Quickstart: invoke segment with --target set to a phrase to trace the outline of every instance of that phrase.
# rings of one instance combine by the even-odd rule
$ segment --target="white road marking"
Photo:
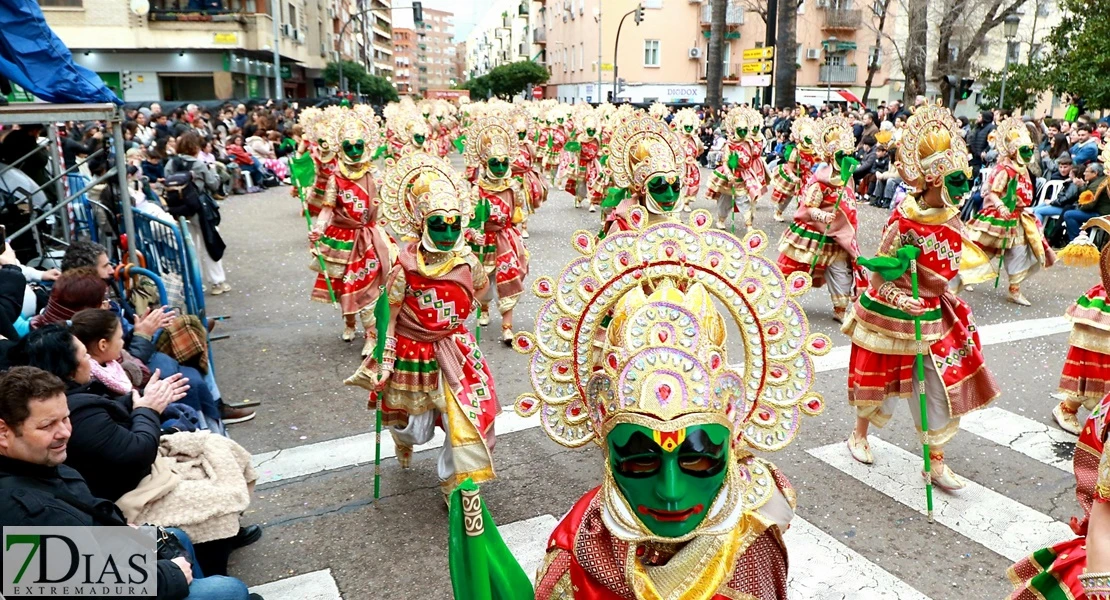
[[[371,463],[374,459],[374,437],[373,432],[253,455],[252,461],[260,476],[257,484],[261,485],[331,470]],[[1071,325],[1061,317],[1017,321],[984,326],[979,330],[983,345],[1004,343],[1056,334],[1069,331]],[[497,420],[497,431],[499,435],[531,429],[540,425],[537,418],[524,419],[516,415],[511,408],[507,408]],[[851,346],[840,346],[832,349],[829,354],[815,359],[817,373],[847,368]],[[394,458],[395,450],[391,436],[383,431],[382,440],[382,459]],[[429,444],[417,447],[417,451],[429,450],[441,447],[445,439],[439,430]]]
[[[1073,471],[1072,458],[1065,456],[1061,456],[1057,449],[1069,445],[1073,451],[1077,440],[1075,436],[1051,425],[1047,425],[997,407],[990,407],[967,414],[960,419],[960,428],[1016,451],[1045,464],[1069,473]]]
[[[789,582],[789,597],[814,600],[930,600],[925,595],[802,518],[795,516],[788,531],[784,535],[788,550],[788,557],[792,567]],[[796,566],[805,565],[804,569]]]
[[[250,588],[250,592],[256,593],[268,600],[342,600],[337,584],[328,568],[295,576]]]
[[[543,562],[549,537],[558,523],[558,519],[551,515],[544,514],[527,519],[499,526],[499,530],[504,541],[522,568],[534,583],[537,572]]]
[[[934,519],[939,523],[996,553],[1014,561],[1020,560],[1035,550],[1075,537],[1069,526],[1020,503],[968,480],[966,488],[953,494],[934,488]],[[810,450],[809,454],[904,505],[924,514],[925,498],[924,485],[921,476],[921,457],[901,449],[872,435],[870,441],[876,459],[874,465],[868,466],[854,460],[842,441]]]

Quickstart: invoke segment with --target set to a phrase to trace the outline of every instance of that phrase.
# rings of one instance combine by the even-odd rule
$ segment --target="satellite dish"
[[[130,10],[137,15],[144,16],[148,14],[150,10],[150,4],[149,0],[130,0]]]

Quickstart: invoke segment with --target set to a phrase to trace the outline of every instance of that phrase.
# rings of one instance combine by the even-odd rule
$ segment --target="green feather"
[[[391,313],[390,308],[388,294],[383,286],[374,308],[375,326],[377,337],[375,346],[372,353],[373,358],[381,365],[384,357],[384,352]]]
[[[310,188],[315,182],[315,161],[309,153],[305,152],[289,161],[290,170],[294,184],[300,188]]]
[[[580,152],[581,148],[581,144],[576,141],[572,141],[574,142],[569,142],[564,145],[564,149],[568,152]]]
[[[460,154],[465,152],[466,140],[466,135],[464,134],[458,137],[452,142],[454,146]]]
[[[920,248],[913,246],[902,246],[896,251],[894,256],[877,256],[873,258],[859,257],[858,263],[869,270],[880,275],[884,280],[891,281],[897,279],[903,275],[920,253]]]
[[[383,144],[377,148],[374,154],[371,158],[372,161],[377,160],[382,157],[387,155],[388,151],[389,151],[388,146]]]
[[[473,536],[467,532],[462,505],[462,490],[473,491],[479,487],[467,478],[449,497],[449,570],[455,600],[531,600],[534,596],[530,579],[516,559],[502,537],[484,501],[479,497],[481,504],[482,533]]]
[[[795,150],[795,144],[788,144],[784,146],[783,157],[783,162],[788,162]]]
[[[1007,207],[1008,211],[1012,213],[1016,208],[1016,204],[1017,200],[1016,195],[1017,183],[1017,179],[1015,178],[1009,181],[1006,193],[1001,200],[1003,204]]]

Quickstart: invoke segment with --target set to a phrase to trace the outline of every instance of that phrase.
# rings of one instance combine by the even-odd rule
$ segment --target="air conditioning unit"
[[[584,15],[584,6],[582,5],[580,5],[578,11],[579,15]]]
[[[810,48],[806,50],[806,60],[818,60],[820,57],[820,49],[814,48]]]
[[[295,29],[292,32],[292,36],[295,42],[296,41],[300,41],[301,39],[301,35],[299,30]]]
[[[281,29],[282,33],[285,37],[291,37],[293,29],[291,25],[287,23],[283,24]]]
[[[701,48],[697,47],[693,47],[688,49],[688,57],[691,59],[697,59],[702,56],[702,52]]]
[[[327,11],[327,16],[330,20],[335,18],[335,12],[334,8],[328,8]]]
[[[327,55],[327,47],[325,43],[321,41],[320,46],[320,56],[322,57],[326,57]]]

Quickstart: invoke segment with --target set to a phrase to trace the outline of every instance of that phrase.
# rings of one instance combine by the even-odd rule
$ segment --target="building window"
[[[868,51],[868,66],[881,66],[882,62],[881,49],[876,46],[871,46]]]
[[[39,0],[39,5],[43,7],[62,8],[83,8],[83,0]]]
[[[644,8],[653,9],[663,9],[663,0],[644,0],[642,4]]]
[[[584,56],[584,42],[581,42],[579,49],[579,66],[580,70],[584,70],[585,59]]]
[[[645,40],[644,45],[644,67],[660,67],[660,40]]]

